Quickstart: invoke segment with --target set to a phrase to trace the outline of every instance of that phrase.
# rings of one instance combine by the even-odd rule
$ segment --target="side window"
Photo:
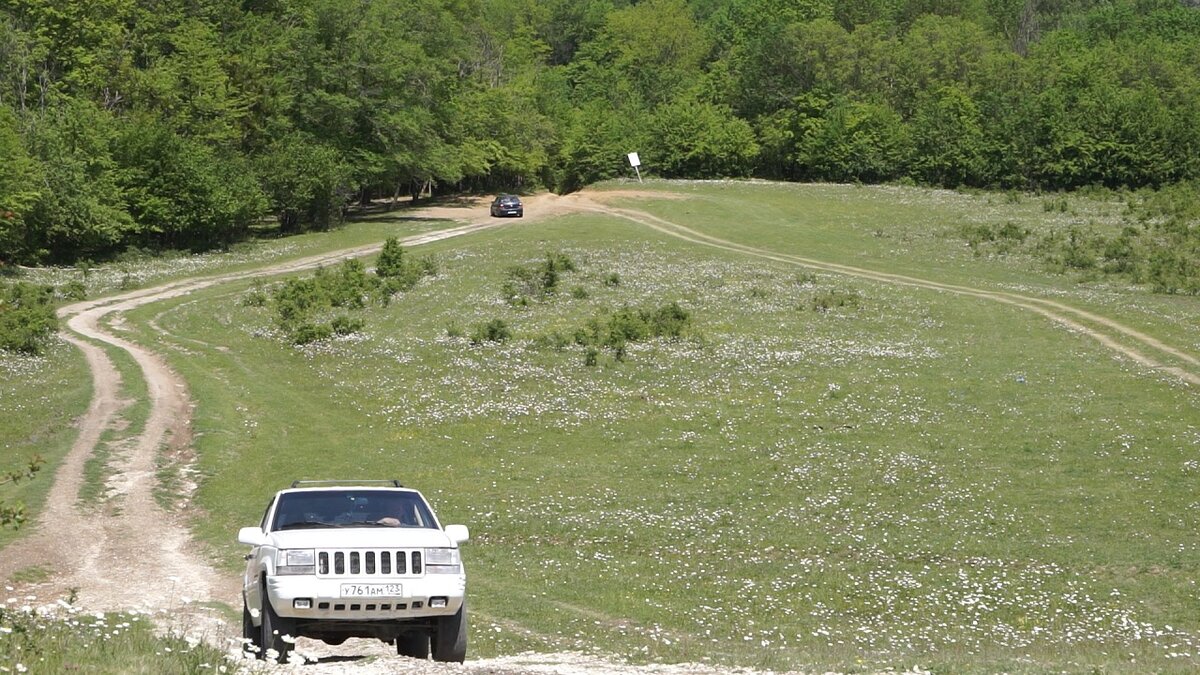
[[[274,506],[276,499],[277,498],[273,497],[264,512],[262,520],[259,527],[265,531],[267,530],[268,516],[271,512],[273,506]]]

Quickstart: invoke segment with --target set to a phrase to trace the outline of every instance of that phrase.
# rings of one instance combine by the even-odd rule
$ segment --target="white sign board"
[[[640,166],[640,160],[637,152],[629,152],[628,155],[628,159],[631,166],[636,168]]]

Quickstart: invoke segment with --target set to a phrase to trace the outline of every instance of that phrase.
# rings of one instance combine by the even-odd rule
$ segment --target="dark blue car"
[[[490,212],[492,217],[523,217],[523,206],[520,200],[516,195],[507,194],[503,194],[496,197],[491,204]]]

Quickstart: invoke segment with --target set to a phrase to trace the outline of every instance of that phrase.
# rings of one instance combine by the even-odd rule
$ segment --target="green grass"
[[[918,664],[941,671],[1188,671],[1195,668],[1197,548],[1195,392],[1116,358],[1093,340],[1063,330],[1041,317],[990,301],[843,277],[684,243],[619,219],[581,214],[420,248],[439,256],[441,273],[384,308],[373,309],[362,335],[296,349],[274,336],[269,309],[240,306],[241,286],[231,285],[133,312],[136,326],[152,318],[188,356],[174,359],[198,402],[196,426],[205,519],[196,526],[232,574],[241,559],[229,533],[258,519],[270,492],[297,477],[396,477],[427,492],[447,522],[466,522],[474,533],[467,550],[474,616],[473,655],[576,648],[658,662],[686,660],[774,668],[869,670]],[[981,261],[953,250],[937,229],[972,211],[963,195],[906,190],[789,186],[700,185],[698,202],[644,201],[637,206],[717,236],[797,255],[987,288],[1029,287],[1084,306],[1094,289],[1001,258]],[[677,300],[693,314],[694,326],[683,340],[632,345],[623,363],[604,350],[595,367],[584,367],[584,348],[538,338],[571,331],[608,309],[655,306]],[[559,280],[564,292],[524,308],[509,307],[500,295],[508,266],[542,261],[547,252],[565,252],[580,268]],[[512,341],[475,346],[445,330],[500,318],[513,329]],[[1175,316],[1134,310],[1116,316],[1158,336],[1174,336]],[[876,234],[889,218],[913,240],[906,254]],[[840,295],[857,301],[814,312],[814,299]],[[1136,290],[1103,289],[1152,303]],[[1046,215],[1029,203],[1030,223]],[[995,217],[1016,217],[1002,204]]]
[[[0,660],[7,672],[49,675],[71,672],[98,673],[102,674],[159,673],[197,674],[235,671],[238,665],[231,661],[218,649],[177,634],[156,636],[152,621],[145,615],[85,613],[61,605],[37,606],[12,601],[0,605],[0,630],[4,634],[0,644]]]
[[[296,478],[397,478],[426,492],[445,522],[466,522],[473,532],[464,554],[470,572],[473,656],[580,649],[640,661],[692,661],[776,669],[867,671],[920,666],[940,672],[1192,672],[1199,666],[1197,600],[1200,450],[1196,391],[1116,357],[1099,343],[1017,308],[987,300],[854,278],[684,242],[622,219],[587,214],[527,223],[414,249],[438,256],[440,274],[368,313],[362,334],[298,348],[284,343],[267,308],[241,304],[250,282],[232,283],[132,311],[128,323],[140,342],[157,345],[187,381],[196,406],[198,535],[230,574],[239,573],[242,549],[230,541],[237,527],[256,523],[271,493]],[[622,202],[714,236],[786,254],[976,287],[1044,296],[1103,313],[1195,354],[1200,302],[1052,275],[1022,256],[975,256],[956,233],[963,219],[1053,228],[1075,211],[1100,219],[1113,205],[1073,199],[1067,212],[1045,212],[1040,201],[912,189],[752,184],[651,184],[695,199]],[[652,309],[674,300],[690,311],[693,323],[681,340],[631,344],[622,362],[608,349],[587,367],[585,347],[554,340],[621,306]],[[511,307],[500,294],[512,264],[537,265],[548,252],[564,253],[576,264],[547,301]],[[471,345],[470,327],[501,318],[514,334],[508,342]]]
[[[7,470],[24,464],[31,456],[40,455],[46,463],[34,480],[0,488],[0,500],[24,503],[31,519],[41,510],[53,481],[54,470],[70,450],[76,435],[74,422],[87,408],[92,391],[86,364],[82,355],[69,344],[56,339],[41,357],[0,352],[0,466]],[[0,533],[0,545],[8,542],[21,533],[3,529]]]

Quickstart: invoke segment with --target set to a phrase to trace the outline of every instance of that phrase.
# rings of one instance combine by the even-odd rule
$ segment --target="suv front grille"
[[[421,551],[366,549],[368,550],[318,550],[317,555],[317,575],[324,577],[357,576],[392,577],[401,576],[416,576],[422,574]]]

